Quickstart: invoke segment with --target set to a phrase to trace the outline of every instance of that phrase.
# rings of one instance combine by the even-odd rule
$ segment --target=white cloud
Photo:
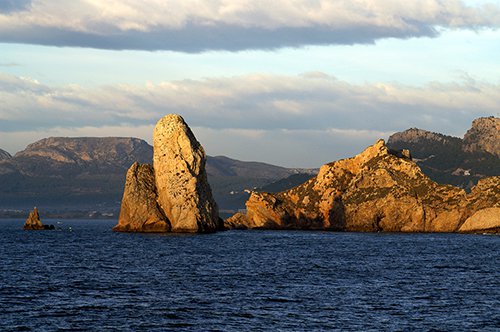
[[[300,161],[314,164],[353,154],[380,137],[386,137],[393,132],[415,127],[462,136],[474,117],[496,115],[500,104],[499,85],[467,79],[460,83],[432,83],[422,86],[409,86],[385,83],[357,85],[344,82],[322,73],[293,76],[256,74],[244,76],[166,82],[158,84],[149,83],[143,86],[125,85],[86,88],[76,85],[56,87],[24,78],[0,74],[0,148],[13,152],[24,147],[35,137],[41,138],[51,136],[138,136],[150,140],[150,129],[159,118],[168,113],[179,113],[201,134],[199,138],[210,154],[224,154],[245,159],[263,160],[300,166]]]
[[[211,49],[222,49],[235,50],[257,48],[272,48],[313,44],[347,44],[372,42],[377,39],[391,37],[407,38],[413,36],[431,36],[437,34],[436,27],[473,29],[485,27],[497,29],[500,25],[500,6],[498,2],[469,6],[459,0],[358,0],[346,1],[318,0],[314,1],[304,0],[225,0],[211,1],[189,0],[106,0],[32,0],[30,7],[25,4],[14,11],[7,11],[0,15],[0,41],[56,45],[119,49],[167,49],[193,52]]]

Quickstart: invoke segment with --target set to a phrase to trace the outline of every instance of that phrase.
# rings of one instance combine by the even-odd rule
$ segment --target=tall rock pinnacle
[[[153,136],[154,144],[153,164],[158,195],[158,203],[171,223],[172,232],[196,232],[215,231],[218,227],[219,220],[217,207],[212,195],[205,170],[206,156],[204,150],[180,115],[170,114],[161,119],[156,125]]]
[[[205,169],[206,158],[204,150],[180,115],[170,114],[159,120],[153,134],[154,147],[153,166],[135,164],[128,170],[118,225],[113,230],[118,231],[147,232],[212,232],[223,229],[223,223],[218,214],[218,209],[209,186]]]

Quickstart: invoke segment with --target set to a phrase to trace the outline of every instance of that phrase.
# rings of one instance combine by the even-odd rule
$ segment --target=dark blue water
[[[114,233],[110,230],[116,221],[65,221],[60,231],[22,231],[23,221],[0,220],[0,331],[61,330],[137,331],[158,330],[224,331],[363,330],[464,330],[497,331],[500,327],[500,236],[446,234],[377,234],[279,231],[233,231],[207,235],[162,235]]]

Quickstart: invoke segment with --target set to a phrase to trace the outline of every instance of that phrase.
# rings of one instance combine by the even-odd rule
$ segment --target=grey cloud
[[[120,50],[168,50],[192,53],[214,50],[238,51],[252,49],[276,49],[284,47],[300,47],[308,45],[322,45],[341,44],[348,45],[373,43],[380,38],[390,38],[433,37],[438,34],[434,27],[416,22],[411,29],[401,29],[385,27],[365,26],[337,29],[333,30],[325,26],[309,27],[289,27],[273,29],[257,28],[248,28],[225,24],[209,27],[190,24],[178,30],[128,31],[116,31],[110,34],[94,34],[54,28],[31,27],[16,31],[0,30],[0,42],[37,44],[49,46],[65,46]]]
[[[8,13],[25,10],[30,6],[32,1],[30,0],[4,0],[0,1],[0,13]]]
[[[197,136],[211,154],[224,154],[243,159],[260,160],[292,166],[317,166],[324,162],[351,155],[389,133],[415,127],[456,135],[463,135],[475,117],[497,114],[500,102],[499,85],[468,81],[461,84],[436,84],[420,87],[390,85],[354,85],[317,73],[313,75],[289,76],[260,75],[170,82],[143,87],[133,86],[119,86],[89,89],[76,86],[52,87],[38,82],[9,75],[0,75],[0,141],[4,149],[15,144],[8,142],[9,137],[24,137],[24,132],[41,138],[59,132],[85,134],[114,135],[129,136],[132,128],[153,126],[159,118],[168,113],[180,113],[196,131]],[[112,127],[112,134],[105,131]],[[143,138],[149,139],[150,132]]]
[[[371,43],[382,38],[432,37],[438,35],[437,28],[460,28],[465,29],[496,28],[500,26],[500,7],[496,4],[469,6],[459,0],[427,0],[424,5],[420,0],[408,0],[403,3],[390,0],[339,1],[277,0],[271,3],[225,0],[200,3],[195,1],[169,2],[154,1],[141,3],[131,0],[122,0],[119,7],[107,1],[91,2],[74,0],[62,3],[49,0],[41,1],[33,0],[33,5],[26,1],[18,2],[11,1],[3,2],[5,9],[12,12],[0,16],[0,42],[25,43],[60,46],[71,46],[110,49],[168,50],[187,52],[200,52],[208,50],[222,50],[235,51],[251,49],[274,49],[284,47],[299,47],[307,45],[348,44]],[[14,11],[30,7],[28,11]]]
[[[465,129],[474,117],[494,114],[500,101],[498,86],[478,82],[459,85],[455,84],[415,88],[394,85],[386,87],[374,85],[354,85],[328,78],[309,78],[305,76],[284,76],[262,75],[192,81],[180,81],[146,87],[129,86],[88,89],[72,86],[57,88],[3,74],[0,78],[0,99],[4,102],[0,111],[0,131],[71,126],[150,125],[166,113],[182,113],[192,125],[220,130],[228,128],[255,130],[305,130],[352,129],[390,132],[416,126],[439,130],[456,130],[458,125]]]

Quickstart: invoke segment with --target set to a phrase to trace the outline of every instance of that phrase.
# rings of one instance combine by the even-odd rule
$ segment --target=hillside
[[[120,204],[126,172],[133,162],[152,163],[152,147],[144,141],[136,138],[88,138],[48,138],[35,142],[13,156],[0,149],[0,209],[30,209],[36,206],[53,211],[93,210],[117,212]],[[439,183],[448,183],[469,189],[483,177],[500,174],[500,118],[489,117],[476,119],[463,139],[414,128],[392,135],[386,145],[393,150],[409,149],[413,158],[427,176]],[[250,190],[273,192],[286,190],[303,182],[317,173],[318,169],[293,169],[257,162],[241,161],[222,156],[207,157],[207,175],[215,198],[221,211],[243,209]]]
[[[500,175],[500,119],[493,117],[474,119],[472,126],[462,138],[454,137],[419,129],[413,128],[402,132],[396,133],[389,138],[387,145],[392,149],[398,150],[403,149],[409,149],[413,158],[421,168],[423,172],[433,180],[439,183],[447,183],[469,189],[482,178],[487,176]]]
[[[12,157],[6,153],[0,157],[0,209],[27,209],[37,206],[54,211],[82,210],[115,211],[119,209],[126,171],[133,162],[152,163],[152,147],[145,141],[135,138],[88,138],[46,138],[31,144],[24,150],[17,153]],[[292,169],[256,162],[245,162],[221,156],[213,157],[208,156],[206,168],[214,196],[222,211],[243,208],[248,195],[244,190],[263,186],[297,173],[314,171],[298,169]]]
[[[28,208],[36,205],[64,210],[69,209],[109,209],[119,204],[126,169],[136,160],[147,162],[151,160],[151,147],[144,141],[134,138],[112,138],[47,138],[29,145],[26,149],[15,154],[12,158],[0,161],[0,180],[2,184],[0,191],[0,208]]]
[[[253,162],[241,161],[222,156],[211,157],[208,155],[206,167],[209,181],[215,198],[221,210],[232,210],[243,209],[249,196],[249,190],[259,190],[278,181],[282,181],[299,174],[307,174],[311,176],[317,173],[317,169],[286,168],[259,162]],[[296,185],[294,184],[286,189]]]

